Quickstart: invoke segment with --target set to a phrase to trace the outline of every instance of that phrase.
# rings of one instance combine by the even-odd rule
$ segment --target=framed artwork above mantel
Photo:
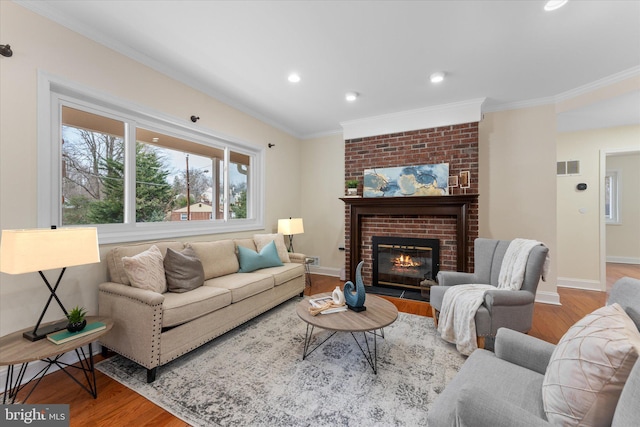
[[[449,163],[434,164],[365,169],[363,180],[363,197],[410,197],[433,196],[449,195]]]

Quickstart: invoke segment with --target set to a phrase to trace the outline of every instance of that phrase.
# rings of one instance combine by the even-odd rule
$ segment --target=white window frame
[[[610,206],[610,215],[605,215],[605,221],[607,225],[621,225],[620,210],[620,203],[621,175],[619,171],[615,170],[607,170],[605,174],[605,179],[611,179],[611,190],[610,194],[611,200],[608,201]],[[605,207],[607,203],[607,195],[605,191]],[[606,182],[605,184],[605,190],[606,188]]]
[[[148,223],[135,223],[135,195],[131,184],[125,186],[125,222],[121,224],[97,224],[100,244],[171,238],[194,235],[204,235],[264,229],[265,149],[238,139],[192,124],[188,122],[106,94],[39,70],[38,75],[38,107],[37,198],[38,202],[37,221],[39,228],[48,228],[53,225],[62,226],[61,187],[61,149],[60,102],[71,105],[130,123],[125,129],[125,139],[134,140],[135,127],[144,127],[175,135],[202,144],[225,149],[225,212],[228,212],[228,172],[229,152],[234,151],[250,157],[251,169],[247,184],[250,189],[246,219],[232,219],[228,218],[206,221],[183,221]],[[125,173],[129,181],[135,182],[135,146],[130,143],[126,148]]]

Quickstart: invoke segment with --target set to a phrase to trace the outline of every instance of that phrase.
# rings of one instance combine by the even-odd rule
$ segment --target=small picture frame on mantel
[[[460,174],[460,178],[459,182],[460,188],[465,189],[470,187],[470,172],[468,171],[462,171]]]
[[[449,176],[448,179],[448,187],[453,188],[458,187],[458,176]]]

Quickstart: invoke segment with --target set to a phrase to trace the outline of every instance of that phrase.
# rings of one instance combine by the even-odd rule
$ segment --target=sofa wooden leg
[[[432,305],[431,309],[432,311],[432,315],[434,322],[434,324],[437,330],[438,324],[438,318],[439,314],[438,310],[436,310]]]
[[[156,377],[157,369],[157,367],[155,367],[151,369],[147,369],[147,383],[151,383],[155,381]]]
[[[484,349],[485,347],[485,337],[479,337],[481,336],[477,337],[477,347],[480,349]]]

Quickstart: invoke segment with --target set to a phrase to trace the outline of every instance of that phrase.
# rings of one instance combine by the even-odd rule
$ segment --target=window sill
[[[98,230],[99,244],[113,244],[140,241],[158,240],[202,235],[223,234],[246,231],[263,230],[265,225],[261,222],[256,220],[232,220],[226,222],[222,221],[214,222],[202,221],[194,222],[162,223],[145,223],[128,226],[119,224],[117,225],[97,225]]]

